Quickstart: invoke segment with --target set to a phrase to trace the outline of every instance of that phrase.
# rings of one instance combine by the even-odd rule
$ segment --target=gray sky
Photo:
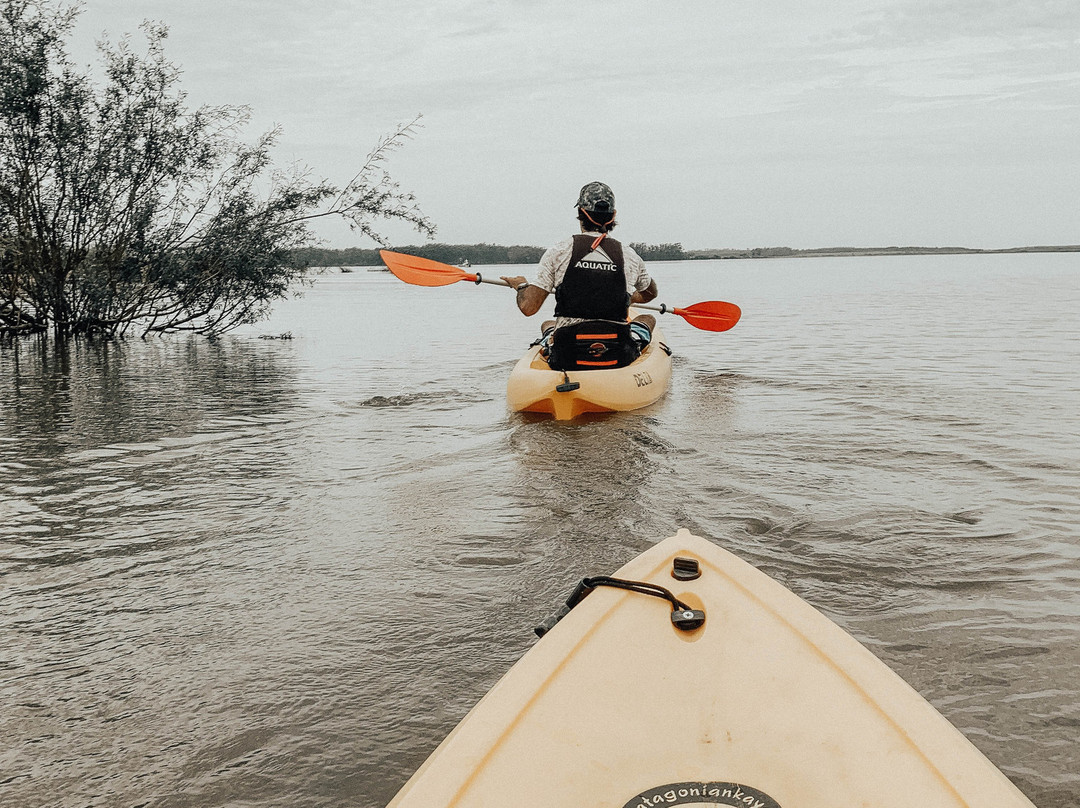
[[[424,129],[388,163],[391,173],[439,226],[437,241],[545,245],[571,232],[579,186],[597,178],[615,189],[622,239],[703,247],[912,245],[992,247],[1080,243],[1080,2],[1073,0],[538,0],[290,0],[88,0],[71,53],[86,62],[95,37],[136,33],[143,18],[165,22],[171,30],[166,52],[182,69],[191,104],[245,104],[254,109],[252,136],[278,123],[285,129],[275,156],[282,165],[298,161],[338,183],[351,177],[379,136],[422,112]],[[370,246],[341,226],[323,230],[331,246]],[[385,229],[396,244],[420,240],[412,231]]]

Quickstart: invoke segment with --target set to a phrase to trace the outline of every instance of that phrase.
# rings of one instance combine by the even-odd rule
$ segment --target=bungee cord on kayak
[[[671,622],[676,628],[683,631],[691,631],[701,627],[705,621],[705,614],[703,610],[695,609],[678,598],[668,589],[660,585],[643,581],[628,580],[609,576],[595,576],[582,579],[568,598],[562,608],[534,630],[537,635],[542,637],[572,609],[598,587],[611,587],[664,599],[672,605]],[[676,577],[681,564],[691,562],[696,565],[696,559],[675,558],[673,562],[673,577]]]

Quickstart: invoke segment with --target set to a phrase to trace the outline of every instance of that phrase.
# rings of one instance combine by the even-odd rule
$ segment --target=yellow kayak
[[[633,363],[621,368],[580,371],[571,371],[566,375],[571,384],[566,386],[563,372],[552,370],[541,355],[539,346],[532,347],[516,364],[510,375],[507,386],[507,399],[510,410],[549,414],[558,420],[569,420],[585,413],[635,410],[653,403],[663,396],[669,386],[671,375],[671,357],[662,344],[665,339],[658,324],[653,331],[651,342]],[[576,383],[577,387],[571,390],[559,390]]]
[[[511,805],[521,808],[655,808],[659,806],[737,806],[741,808],[913,808],[1033,808],[1032,803],[942,715],[852,637],[784,587],[714,544],[682,530],[635,558],[615,574],[620,580],[639,582],[637,589],[612,588],[611,579],[586,579],[585,596],[525,654],[456,727],[389,804],[393,808],[488,808]],[[664,587],[675,602],[662,598],[655,588]]]
[[[562,372],[551,369],[535,346],[515,366],[508,381],[507,396],[510,410],[549,414],[558,420],[568,420],[585,413],[634,410],[650,405],[664,395],[670,382],[671,370],[670,354],[663,345],[663,335],[658,327],[653,330],[651,345],[629,367],[572,371],[567,379]],[[467,273],[463,269],[422,257],[382,250],[380,254],[388,269],[399,279],[414,285],[436,287],[463,281],[509,286],[502,278],[485,277],[480,273]],[[642,309],[677,315],[693,326],[706,331],[722,332],[731,329],[741,318],[741,310],[737,305],[722,301],[703,301],[684,308],[648,303],[634,304]],[[632,306],[630,319],[638,314]]]

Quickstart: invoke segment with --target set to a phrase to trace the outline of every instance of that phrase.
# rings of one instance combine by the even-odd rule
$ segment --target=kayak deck
[[[704,626],[686,632],[673,627],[666,602],[634,592],[597,587],[522,657],[461,722],[390,803],[391,808],[475,807],[511,804],[549,808],[647,808],[660,805],[717,805],[753,808],[835,808],[841,806],[948,808],[1034,808],[1019,790],[927,702],[849,635],[777,582],[711,543],[681,530],[620,569],[617,576],[667,586],[683,603],[707,613]],[[698,580],[680,581],[671,576],[675,557],[697,559],[702,573]]]
[[[653,331],[652,340],[636,361],[624,368],[581,371],[570,371],[566,376],[580,386],[574,390],[561,392],[556,388],[564,382],[564,374],[551,368],[541,354],[539,346],[533,346],[517,363],[511,373],[507,385],[507,399],[510,410],[546,414],[558,420],[570,420],[586,413],[635,410],[652,404],[664,395],[670,383],[672,359],[663,345],[663,335],[658,325]]]

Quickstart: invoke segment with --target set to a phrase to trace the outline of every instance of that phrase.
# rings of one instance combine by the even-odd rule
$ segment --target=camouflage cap
[[[590,182],[581,188],[576,206],[589,211],[611,212],[615,211],[615,197],[610,187],[601,182]]]

